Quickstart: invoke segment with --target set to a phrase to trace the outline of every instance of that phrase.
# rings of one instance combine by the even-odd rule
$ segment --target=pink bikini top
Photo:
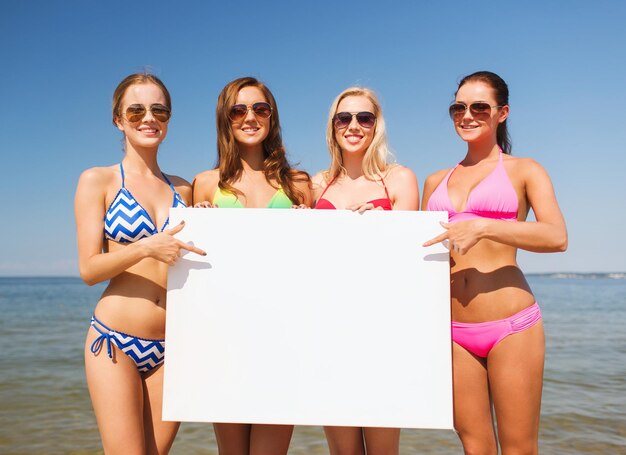
[[[376,209],[379,207],[385,210],[392,210],[393,208],[391,200],[387,188],[381,176],[381,181],[383,185],[386,196],[385,198],[376,199],[368,201],[367,203],[372,203]],[[337,177],[334,177],[331,181],[326,187],[318,200],[315,205],[314,209],[328,209],[335,210],[336,208],[331,202],[323,198],[324,194],[330,187],[334,182]]]
[[[427,211],[447,211],[449,216],[449,222],[455,222],[473,219],[480,217],[510,221],[517,221],[518,198],[515,190],[507,174],[503,164],[502,152],[500,152],[499,161],[494,170],[469,192],[464,211],[456,212],[449,197],[448,190],[448,182],[451,175],[458,166],[458,164],[448,173],[432,194],[427,205]]]

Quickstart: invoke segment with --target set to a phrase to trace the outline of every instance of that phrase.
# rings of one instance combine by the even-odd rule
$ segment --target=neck
[[[500,153],[500,148],[494,138],[493,140],[477,143],[469,143],[467,153],[462,163],[468,165],[472,165],[482,161],[497,158]]]
[[[125,156],[122,161],[125,169],[131,169],[135,172],[146,174],[152,174],[158,176],[162,175],[157,160],[157,152],[158,148],[136,148],[127,143],[126,144]]]
[[[363,162],[364,154],[358,154],[348,153],[342,152],[342,156],[343,166],[346,172],[346,174],[349,178],[354,179],[358,178],[364,175],[362,167]]]
[[[252,148],[245,148],[247,149],[240,148],[239,153],[242,164],[244,171],[262,171],[264,167],[263,149],[261,144],[260,146]]]

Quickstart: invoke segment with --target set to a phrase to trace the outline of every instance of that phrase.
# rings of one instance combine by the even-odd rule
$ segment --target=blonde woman
[[[333,101],[330,109],[326,137],[331,159],[330,167],[313,177],[313,191],[316,209],[347,209],[362,213],[368,210],[419,210],[419,194],[416,176],[411,170],[401,165],[389,163],[390,155],[386,139],[385,123],[380,104],[374,92],[366,88],[351,87],[345,90]],[[399,453],[400,428],[324,427],[331,455],[386,455]],[[381,234],[380,243],[372,243],[371,248],[384,248],[384,238]],[[376,368],[376,359],[372,358],[372,368]],[[381,390],[374,393],[385,393]]]

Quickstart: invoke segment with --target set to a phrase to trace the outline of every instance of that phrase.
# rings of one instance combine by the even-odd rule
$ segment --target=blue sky
[[[9,206],[2,225],[0,275],[77,275],[73,197],[79,174],[88,167],[114,164],[122,159],[120,132],[111,125],[110,100],[116,84],[128,74],[148,68],[164,80],[172,94],[174,114],[158,160],[164,171],[191,179],[197,173],[215,163],[215,102],[220,89],[232,79],[250,74],[263,80],[276,96],[283,125],[283,136],[292,161],[312,174],[328,165],[324,134],[330,101],[343,89],[354,84],[373,88],[381,99],[396,160],[414,170],[421,185],[428,174],[461,160],[465,146],[456,136],[446,113],[459,77],[484,68],[498,73],[510,84],[511,128],[514,155],[534,157],[550,172],[569,229],[570,247],[565,254],[520,254],[520,263],[527,272],[573,271],[578,272],[626,271],[626,242],[621,238],[626,222],[623,199],[625,192],[626,114],[626,1],[437,2],[423,1],[296,2],[152,1],[6,1],[0,6],[0,85],[4,109],[0,109],[1,192]]]

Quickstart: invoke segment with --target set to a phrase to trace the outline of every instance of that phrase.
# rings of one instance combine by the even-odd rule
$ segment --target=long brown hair
[[[242,192],[233,187],[233,183],[237,181],[241,176],[243,169],[238,146],[233,134],[229,116],[230,110],[235,103],[240,90],[245,87],[251,86],[259,88],[272,108],[269,132],[267,137],[263,142],[264,161],[263,166],[263,172],[268,183],[277,182],[289,198],[295,204],[304,203],[305,195],[295,187],[294,181],[306,181],[310,179],[309,175],[305,172],[292,169],[286,157],[286,152],[282,140],[279,115],[275,99],[270,91],[263,83],[252,77],[242,77],[227,84],[218,96],[216,111],[217,140],[218,158],[215,168],[219,170],[219,188],[235,194],[243,195]]]

